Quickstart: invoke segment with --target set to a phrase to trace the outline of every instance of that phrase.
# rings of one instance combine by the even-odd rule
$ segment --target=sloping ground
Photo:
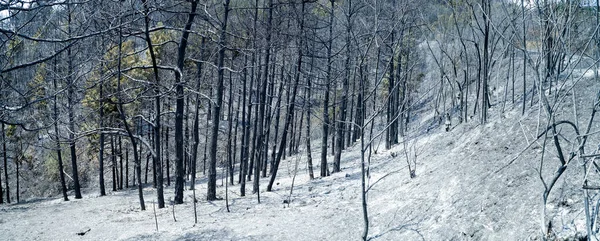
[[[362,232],[362,218],[360,210],[360,191],[359,152],[346,153],[345,170],[330,177],[309,181],[305,171],[301,170],[297,176],[290,208],[283,203],[289,193],[294,159],[282,164],[282,177],[275,191],[270,193],[261,192],[261,204],[257,204],[256,196],[238,197],[238,186],[233,186],[230,195],[231,213],[226,213],[224,200],[211,203],[198,202],[199,223],[194,226],[193,210],[190,191],[186,191],[186,204],[175,206],[176,223],[173,219],[171,207],[156,211],[160,232],[156,232],[151,203],[147,203],[149,211],[139,212],[135,190],[119,192],[106,197],[92,197],[69,202],[56,200],[14,205],[0,209],[0,240],[52,240],[75,239],[98,240],[137,240],[141,239],[174,240],[357,240]],[[449,133],[438,132],[421,139],[419,145],[430,146],[418,157],[417,178],[409,179],[403,155],[392,158],[388,152],[373,156],[370,182],[373,183],[386,174],[393,172],[373,186],[369,193],[369,210],[371,221],[371,237],[375,240],[439,240],[520,239],[536,235],[539,212],[539,182],[535,179],[534,160],[529,164],[522,160],[508,167],[498,174],[492,173],[503,165],[510,149],[519,149],[519,143],[514,143],[509,135],[502,137],[491,135],[502,124],[492,124],[470,130],[469,134],[458,135],[469,125],[455,129]],[[154,192],[147,188],[145,200],[152,201]],[[80,237],[75,233],[91,228],[85,236]],[[206,188],[201,184],[197,194],[204,194]],[[509,143],[508,149],[498,143]],[[199,200],[204,200],[203,195],[199,195]]]
[[[425,153],[418,157],[417,177],[409,180],[408,175],[390,177],[377,186],[370,199],[374,209],[379,209],[374,218],[374,225],[378,226],[386,239],[394,239],[401,238],[433,240],[508,240],[525,239],[538,234],[536,222],[540,212],[541,192],[537,192],[541,186],[536,177],[535,160],[525,157],[497,173],[499,169],[505,165],[512,154],[522,150],[524,142],[519,141],[517,126],[495,122],[483,126],[475,127],[468,125],[462,125],[447,133],[440,132],[424,138],[418,143],[429,147]],[[395,195],[385,195],[391,192]],[[392,187],[392,183],[399,184]]]
[[[370,239],[375,240],[522,240],[537,239],[540,235],[543,187],[537,171],[540,167],[541,141],[524,150],[533,139],[538,119],[538,110],[532,107],[524,117],[515,109],[502,114],[494,106],[488,124],[479,125],[474,121],[456,126],[449,132],[445,132],[439,127],[412,137],[408,143],[411,159],[416,152],[416,178],[409,177],[403,145],[396,146],[391,150],[374,154],[370,165],[369,194]],[[147,211],[139,211],[136,191],[132,189],[113,193],[105,197],[94,197],[96,190],[90,190],[84,199],[63,202],[58,199],[36,201],[15,205],[0,205],[0,240],[356,240],[360,238],[363,225],[360,202],[360,152],[357,144],[343,154],[343,171],[328,177],[309,181],[303,152],[300,157],[289,158],[282,163],[278,180],[273,192],[261,192],[261,203],[257,204],[256,195],[239,196],[239,184],[229,188],[229,201],[231,212],[226,211],[224,200],[205,202],[206,180],[198,180],[198,223],[194,224],[192,191],[185,190],[185,204],[156,210],[157,232],[152,203],[156,198],[152,188],[145,188]],[[583,212],[580,163],[574,163],[560,179],[550,197],[547,212],[558,237],[573,237],[584,230],[585,221]],[[586,122],[589,104],[598,88],[598,83],[583,79],[578,85],[576,103],[582,116],[580,123]],[[548,177],[558,168],[553,146],[549,144],[543,174]],[[299,165],[290,205],[284,204],[289,195],[296,160]],[[166,199],[172,198],[172,188],[167,188]],[[218,188],[221,197],[225,197],[225,187]],[[90,229],[83,237],[75,234]],[[267,178],[261,181],[261,187],[266,187]],[[600,130],[596,121],[594,130]],[[177,220],[173,220],[173,209]],[[422,123],[431,121],[423,118]],[[564,109],[573,108],[567,104]]]

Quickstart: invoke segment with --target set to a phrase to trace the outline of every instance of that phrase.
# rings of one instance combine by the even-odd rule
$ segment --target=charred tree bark
[[[152,165],[151,163],[152,169],[152,183],[154,188],[157,188],[157,169],[156,167],[157,163],[156,159],[157,159],[156,155],[152,155]],[[154,133],[154,131],[151,131],[149,134],[148,142],[154,143],[154,137],[153,139]],[[151,149],[155,149],[155,148],[154,144],[150,144],[153,145],[149,148]]]
[[[324,99],[323,102],[323,118],[321,150],[321,165],[320,176],[322,177],[329,176],[329,173],[327,161],[327,145],[329,134],[330,121],[329,118],[329,104],[330,92],[332,77],[332,52],[333,32],[334,10],[334,0],[330,0],[330,6],[331,8],[329,26],[329,36],[327,52],[327,67]]]
[[[1,174],[0,177],[0,204],[3,204],[4,203],[3,194],[4,194],[3,191],[1,181]],[[4,149],[3,152],[4,154]]]
[[[233,136],[232,132],[233,128],[233,80],[231,72],[229,72],[229,89],[227,117],[228,122],[227,141],[227,159],[226,168],[228,169],[227,173],[230,179],[228,183],[232,183],[232,185],[234,181],[233,174],[233,168],[234,164],[233,157],[233,146],[232,142]],[[234,64],[233,57],[231,59],[231,67],[233,68]]]
[[[489,73],[490,61],[489,54],[490,32],[490,21],[491,7],[490,2],[486,0],[482,0],[482,6],[484,11],[483,16],[485,22],[484,25],[484,36],[483,59],[483,64],[482,89],[481,122],[483,123],[487,122],[487,117],[489,105],[488,81],[489,77]]]
[[[146,159],[145,172],[144,183],[147,184],[148,184],[148,176],[150,165],[150,160],[151,156],[150,155],[150,151],[148,150],[146,154]],[[149,141],[151,137],[151,133],[149,132],[148,131],[147,136],[147,137]],[[148,149],[151,149],[151,147],[148,147]]]
[[[208,144],[208,139],[210,128],[208,128],[210,125],[210,115],[212,107],[212,105],[209,100],[208,102],[210,103],[207,105],[207,113],[205,133],[204,143],[203,158],[203,175],[206,175],[206,162],[208,158],[208,151],[207,153],[209,142]],[[211,99],[212,99],[212,93],[211,96],[208,97]]]
[[[306,142],[307,162],[310,180],[314,179],[313,164],[311,146],[311,102],[312,104],[311,97],[311,89],[312,87],[310,78],[307,78],[307,86],[305,94],[305,102],[306,118]],[[313,66],[311,63],[311,70]],[[310,59],[314,61],[314,58]]]
[[[114,136],[111,136],[110,140],[111,158],[111,163],[112,181],[112,190],[113,192],[117,191],[116,169],[116,154],[114,142]]]
[[[197,64],[197,84],[196,91],[198,92],[196,95],[196,104],[194,120],[193,127],[193,140],[194,142],[192,148],[192,153],[191,162],[192,160],[191,172],[190,189],[193,190],[195,189],[196,175],[196,171],[199,141],[199,126],[200,118],[199,120],[200,102],[200,97],[201,83],[203,72],[203,61],[198,61]],[[205,38],[206,37],[202,37],[201,44],[201,48],[200,52],[201,60],[203,59],[205,48],[204,50]]]
[[[166,127],[165,130],[165,158],[164,162],[166,162],[167,187],[171,185],[171,181],[170,168],[171,170],[170,161],[169,142],[169,127]]]
[[[72,171],[72,176],[74,185],[75,199],[81,199],[82,197],[80,188],[80,184],[77,165],[77,156],[75,138],[75,114],[74,105],[76,104],[75,97],[75,93],[73,75],[73,68],[74,70],[73,61],[72,49],[68,47],[67,51],[67,55],[68,73],[66,78],[68,86],[67,92],[68,104],[68,116],[70,132],[69,133],[69,140],[70,152]],[[68,24],[67,29],[69,37],[71,36],[71,13],[70,4],[68,4]]]
[[[298,46],[298,54],[297,67],[294,80],[293,89],[291,93],[291,99],[290,104],[288,107],[286,118],[282,134],[281,141],[275,162],[275,164],[269,183],[267,187],[267,191],[272,191],[272,187],[276,177],[278,169],[285,147],[286,140],[290,125],[293,120],[295,104],[295,99],[297,92],[298,87],[302,69],[302,65],[304,42],[304,24],[305,2],[303,1],[301,5],[300,24],[300,38]]]
[[[119,182],[118,189],[121,190],[123,189],[123,161],[122,144],[122,140],[120,135],[118,138],[118,148],[119,166]]]
[[[243,70],[242,83],[243,81],[242,98],[242,104],[243,108],[242,113],[242,145],[240,153],[240,175],[239,179],[240,187],[240,196],[245,196],[245,190],[246,178],[248,167],[248,159],[250,136],[250,129],[249,121],[250,123],[252,105],[251,101],[251,97],[248,97],[247,84],[247,71],[245,67]],[[244,63],[247,63],[247,57],[245,57]],[[251,78],[250,88],[252,85],[252,76]]]
[[[185,126],[184,135],[184,169],[185,177],[189,177],[191,173],[190,166],[191,168],[190,155],[190,146],[189,139],[190,141],[189,120],[189,107],[191,103],[190,100],[190,95],[187,95],[186,98],[184,116],[185,114],[184,122]]]
[[[526,55],[527,55],[526,33],[527,26],[526,25],[526,18],[525,16],[526,12],[525,7],[524,0],[521,0],[522,20],[523,29],[522,27],[523,34],[522,38],[523,37],[522,41],[523,47],[522,51],[523,53],[523,86],[522,93],[523,91],[522,107],[521,114],[523,115],[525,114],[526,104],[526,99],[527,95],[526,90],[526,83],[527,75],[526,77],[527,69],[527,65],[526,61],[527,61]]]
[[[125,151],[125,188],[129,188],[129,150],[126,146]]]
[[[270,78],[268,90],[268,94],[266,120],[265,122],[266,134],[265,148],[262,169],[262,178],[267,177],[267,172],[269,164],[269,157],[268,152],[271,139],[271,129],[273,118],[274,112],[276,111],[272,105],[273,103],[275,88],[275,84],[276,66],[273,66],[270,71],[271,71],[269,78]],[[275,49],[275,52],[271,55],[273,59],[272,63],[277,63],[277,53]],[[276,137],[271,141],[276,144]]]
[[[270,44],[272,35],[271,33],[273,14],[273,0],[269,0],[269,4],[267,24],[266,48],[264,69],[259,97],[259,112],[257,128],[258,128],[256,133],[258,136],[255,152],[256,158],[254,165],[253,193],[257,193],[258,202],[260,203],[259,185],[261,166],[264,162],[263,158],[267,148],[265,141],[265,133],[264,122],[266,111],[266,101],[269,72],[270,55],[271,51]]]
[[[160,131],[161,126],[160,119],[161,111],[160,88],[160,80],[158,72],[157,62],[149,30],[150,22],[149,10],[147,0],[142,0],[142,4],[144,5],[145,38],[151,58],[154,78],[155,82],[153,88],[155,96],[155,108],[154,133],[154,141],[155,155],[153,156],[154,170],[155,183],[157,190],[157,196],[158,208],[164,208],[165,204],[164,202],[163,181],[163,177],[162,164],[160,160],[161,156]]]
[[[350,47],[351,35],[351,19],[352,15],[351,10],[351,1],[348,2],[349,11],[347,17],[347,21],[348,21],[346,37],[347,54],[345,62],[345,76],[342,85],[342,89],[341,104],[339,114],[339,118],[337,122],[336,132],[336,136],[335,151],[333,168],[332,172],[341,172],[341,153],[344,148],[344,143],[346,132],[346,117],[348,97],[349,87],[349,82],[351,77],[350,68],[351,51]],[[393,81],[391,77],[390,80]],[[390,82],[390,86],[392,83]],[[393,33],[392,36],[393,39]]]
[[[363,95],[362,90],[359,90],[358,93],[356,100],[356,108],[355,121],[354,121],[357,126],[362,126],[364,123],[364,119],[363,100]],[[356,141],[360,139],[361,128],[355,127],[353,134],[353,141]],[[366,77],[364,73],[364,66],[359,66],[359,75],[360,81],[364,81]]]
[[[394,52],[395,44],[395,33],[393,30],[390,36],[391,40],[390,47],[391,45],[391,58],[389,64],[389,76],[387,108],[387,120],[386,139],[385,148],[389,150],[392,146],[398,142],[397,129],[396,125],[397,121],[396,104],[397,104],[396,99],[397,83],[396,74],[394,70],[395,68],[395,50]]]
[[[305,111],[301,111],[300,118],[296,118],[298,123],[297,126],[297,130],[295,131],[293,136],[296,136],[297,133],[297,138],[295,142],[294,143],[294,150],[293,154],[298,154],[299,152],[299,147],[301,142],[302,134],[302,130],[304,119]]]
[[[54,130],[56,137],[56,149],[58,165],[58,169],[63,197],[63,201],[69,201],[67,193],[67,188],[66,186],[64,169],[62,156],[62,152],[60,144],[60,135],[58,127],[58,116],[59,116],[57,95],[54,95],[53,98]],[[6,149],[6,143],[4,129],[4,124],[2,124],[3,137],[4,161],[6,184],[7,201],[10,203],[9,189],[8,180],[7,168],[6,164],[7,162]],[[103,168],[101,168],[101,177],[100,182],[102,186],[101,191],[104,191],[104,180],[103,176],[104,172]],[[53,79],[53,86],[55,91],[58,90],[57,81],[56,76]],[[54,68],[56,68],[57,64],[55,59]],[[103,167],[102,163],[100,167]]]
[[[335,83],[334,90],[333,102],[334,106],[332,109],[332,117],[333,123],[330,125],[334,128],[333,129],[331,137],[331,155],[334,156],[334,160],[335,158],[335,151],[336,141],[337,129],[336,131],[337,126],[335,122],[336,122],[337,119],[336,114],[338,114],[338,110],[334,107],[338,105],[337,98],[338,95],[336,89],[337,91],[337,83]]]
[[[283,58],[281,70],[280,75],[280,80],[281,82],[278,89],[278,98],[275,106],[276,110],[275,119],[274,117],[275,125],[274,127],[275,131],[274,136],[274,140],[278,140],[279,132],[280,117],[281,111],[281,102],[283,94],[284,78],[285,58]],[[270,170],[270,174],[272,174],[274,169],[275,161],[276,158],[277,142],[275,141],[273,143],[271,158]]]
[[[105,196],[106,194],[105,190],[104,169],[104,162],[105,140],[105,134],[102,132],[100,132],[99,143],[99,180],[100,196]],[[103,128],[104,122],[104,104],[103,97],[104,99],[103,92],[103,80],[99,85],[99,107],[100,105],[99,112],[99,122],[100,128]],[[61,159],[60,148],[60,144],[58,144],[58,133],[57,133],[57,149],[59,158]],[[62,160],[60,160],[58,165],[62,166],[62,162]],[[56,126],[54,132],[58,132],[57,128]],[[57,125],[57,120],[55,120],[55,125]],[[62,175],[62,168],[62,167],[60,171]],[[54,117],[57,118],[57,116]]]
[[[144,211],[145,209],[145,204],[143,194],[143,189],[141,179],[141,157],[137,151],[137,144],[136,139],[127,121],[127,117],[125,111],[123,107],[123,102],[121,99],[122,92],[121,83],[121,78],[122,46],[122,41],[121,28],[119,28],[119,38],[117,66],[117,95],[118,102],[116,105],[119,115],[132,145],[134,157],[137,181],[138,192],[138,196],[141,210]]]
[[[241,102],[242,104],[242,90],[238,88],[238,94],[237,105],[234,122],[235,122],[234,132],[233,145],[233,157],[234,163],[235,163],[235,159],[237,155],[238,147],[238,135],[240,120],[239,121],[240,110],[242,107]],[[231,175],[231,185],[234,185],[234,181],[233,178],[234,174],[232,172]],[[239,174],[241,174],[242,163],[241,162],[241,157],[240,160],[239,168],[240,168]]]
[[[19,176],[20,178],[19,167],[20,161],[18,157],[14,159],[13,159],[15,164],[16,170],[16,176],[15,174],[16,180],[16,195],[17,203],[21,202],[20,201],[20,183]]]
[[[191,10],[186,23],[179,45],[177,55],[177,71],[175,71],[176,93],[177,98],[176,101],[175,126],[176,161],[176,173],[175,196],[174,200],[176,204],[183,204],[183,191],[185,183],[184,176],[184,149],[183,136],[184,102],[184,85],[182,76],[184,67],[185,54],[191,27],[196,14],[196,9],[198,2],[197,0],[193,0],[191,3]],[[215,120],[218,124],[218,114],[217,116],[217,120]]]
[[[6,140],[5,125],[6,124],[2,123],[2,127],[3,147],[3,157],[5,182],[6,198],[7,203],[11,203],[10,192],[9,180],[8,176],[7,153]],[[66,195],[66,191],[67,190],[63,189],[63,194]],[[68,199],[65,195],[65,201],[68,201]],[[59,161],[59,167],[61,163]],[[61,173],[62,176],[65,173]],[[64,175],[62,180],[64,181]],[[62,172],[62,168],[60,171]],[[56,106],[56,101],[55,104]]]
[[[211,201],[216,200],[216,168],[218,136],[221,108],[223,96],[224,80],[224,69],[223,67],[224,63],[226,39],[226,33],[229,10],[229,0],[224,0],[224,14],[218,46],[219,48],[218,61],[217,65],[218,71],[217,87],[216,100],[213,106],[212,120],[213,122],[210,139],[209,158],[208,182],[207,195],[207,200]],[[181,61],[183,67],[183,58]]]

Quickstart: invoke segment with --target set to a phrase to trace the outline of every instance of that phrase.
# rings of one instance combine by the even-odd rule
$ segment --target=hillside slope
[[[489,123],[480,126],[475,120],[455,126],[447,133],[441,127],[423,131],[416,127],[406,142],[411,160],[416,160],[416,178],[409,178],[404,144],[394,146],[391,150],[374,153],[370,164],[369,193],[370,239],[375,240],[522,240],[539,239],[543,185],[539,178],[541,139],[532,144],[541,113],[533,107],[522,117],[517,107],[502,113],[493,106]],[[356,144],[343,154],[343,170],[328,177],[309,180],[306,170],[304,153],[286,160],[282,163],[279,178],[273,192],[261,192],[261,203],[257,204],[256,195],[239,196],[239,185],[229,186],[230,212],[226,211],[224,200],[213,202],[205,202],[205,179],[198,180],[198,224],[194,224],[192,191],[185,190],[185,204],[156,210],[157,232],[152,202],[156,199],[152,187],[145,188],[148,211],[139,211],[136,193],[133,189],[112,193],[105,197],[96,197],[96,190],[88,190],[84,199],[62,202],[59,198],[0,206],[0,240],[266,240],[358,240],[362,231],[362,221],[360,201],[360,151]],[[557,237],[574,237],[584,232],[585,222],[581,184],[581,167],[579,162],[569,166],[551,194],[547,212]],[[579,124],[584,124],[599,84],[589,79],[581,79],[576,85],[575,104],[582,117]],[[549,147],[542,175],[551,175],[557,168],[554,151]],[[299,163],[290,205],[284,204],[289,195],[296,161]],[[564,107],[566,117],[573,106],[567,103]],[[218,190],[220,196],[225,198],[225,189],[222,185]],[[168,190],[165,197],[172,200],[173,194]],[[75,234],[90,229],[83,237]],[[421,124],[432,120],[420,117]],[[594,122],[593,129],[600,129],[598,122]],[[263,179],[260,186],[265,188],[267,180]],[[592,138],[589,142],[598,143],[598,138]]]

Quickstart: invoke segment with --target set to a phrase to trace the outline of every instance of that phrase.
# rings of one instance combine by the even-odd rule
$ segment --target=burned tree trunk
[[[196,9],[198,2],[197,0],[193,0],[191,3],[191,10],[186,23],[179,45],[177,53],[177,67],[178,71],[175,71],[176,93],[177,98],[176,101],[175,126],[176,163],[175,204],[183,204],[184,176],[184,145],[183,141],[184,95],[184,84],[182,78],[186,50],[191,27],[196,15]],[[217,117],[215,121],[218,123],[218,114]]]
[[[218,48],[219,46],[218,64],[217,62],[218,74],[217,87],[216,100],[213,106],[212,120],[213,122],[210,139],[209,158],[208,182],[207,195],[207,200],[211,201],[216,200],[216,171],[217,147],[220,117],[223,96],[224,68],[223,70],[225,53],[226,35],[227,23],[229,12],[229,0],[224,0],[224,13]],[[181,59],[183,66],[183,58],[182,61]]]
[[[293,120],[295,103],[295,99],[297,92],[298,87],[302,69],[303,50],[304,40],[304,22],[305,2],[302,2],[301,12],[300,16],[300,36],[298,52],[297,66],[293,88],[291,95],[290,105],[288,107],[286,118],[282,134],[281,141],[275,162],[275,164],[269,183],[267,187],[267,191],[271,191],[274,182],[277,174],[278,169],[285,147],[285,145],[290,125]]]

